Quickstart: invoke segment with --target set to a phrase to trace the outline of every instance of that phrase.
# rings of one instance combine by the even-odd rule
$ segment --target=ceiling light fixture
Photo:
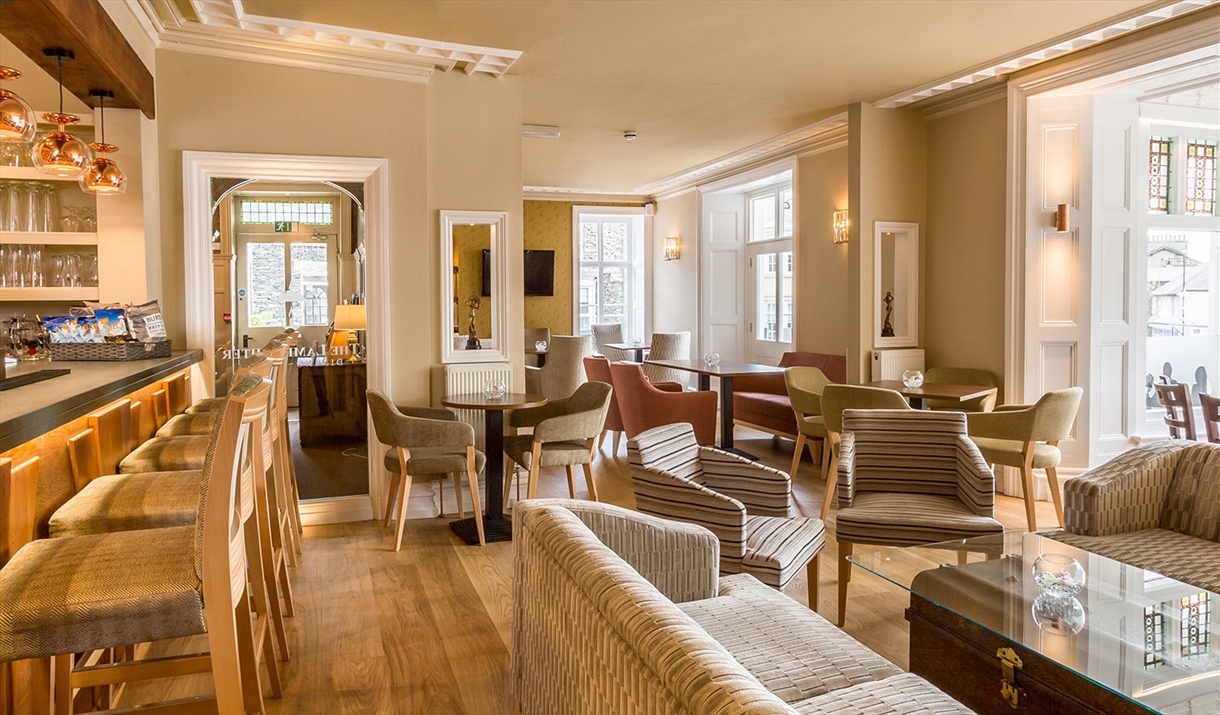
[[[106,157],[107,153],[117,152],[119,147],[105,143],[104,110],[104,100],[114,98],[113,92],[105,90],[91,90],[90,95],[98,99],[99,141],[88,145],[97,155],[82,174],[78,181],[83,191],[101,195],[122,195],[127,189],[127,177],[115,162]]]
[[[36,133],[36,116],[32,108],[18,95],[12,91],[0,88],[0,142],[30,142]],[[12,68],[0,66],[0,81],[9,81],[18,79],[23,75],[20,71]]]
[[[637,133],[631,130],[624,132],[623,137],[626,141],[634,141],[637,137]]]
[[[44,173],[65,177],[78,176],[89,166],[93,157],[86,143],[67,131],[65,127],[79,122],[80,118],[75,115],[63,113],[63,60],[74,60],[74,52],[63,49],[46,49],[43,54],[47,57],[53,57],[57,60],[60,97],[59,112],[49,112],[42,115],[44,119],[57,125],[57,129],[47,134],[36,143],[32,151],[35,166]]]
[[[529,124],[522,124],[522,136],[530,138],[551,139],[558,139],[560,136],[560,130],[558,126]]]

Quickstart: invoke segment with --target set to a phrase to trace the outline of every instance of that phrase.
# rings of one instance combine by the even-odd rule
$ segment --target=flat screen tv
[[[553,296],[554,268],[554,251],[548,250],[525,250],[524,255],[524,296]],[[491,270],[490,249],[484,249],[482,255],[482,296],[491,296]]]

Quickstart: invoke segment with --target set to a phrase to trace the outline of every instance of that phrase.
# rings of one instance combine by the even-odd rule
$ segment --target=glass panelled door
[[[634,264],[640,260],[633,231],[633,217],[627,215],[581,216],[579,224],[580,283],[578,289],[579,332],[588,335],[593,324],[617,323],[623,326],[623,334],[627,339],[643,328],[638,313],[642,312],[642,301],[638,297],[637,274]]]
[[[278,239],[248,240],[238,254],[238,316],[239,347],[257,347],[289,325],[300,329],[306,343],[323,339],[333,311],[334,297],[330,295],[330,278],[335,268],[332,264],[335,258],[331,240],[321,242],[292,240],[296,236]]]
[[[792,243],[789,239],[751,243],[747,248],[748,265],[750,271],[749,292],[752,305],[747,326],[747,361],[776,365],[783,353],[792,349],[794,312],[793,295],[794,272]]]

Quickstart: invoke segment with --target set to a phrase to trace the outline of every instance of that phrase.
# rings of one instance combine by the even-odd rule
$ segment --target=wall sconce
[[[672,236],[664,239],[664,260],[668,261],[680,259],[680,237]]]
[[[1069,217],[1070,209],[1069,204],[1058,204],[1054,216],[1055,228],[1057,232],[1064,233],[1069,231]]]
[[[833,242],[837,244],[846,243],[849,238],[849,231],[850,223],[848,210],[836,210],[833,214]]]

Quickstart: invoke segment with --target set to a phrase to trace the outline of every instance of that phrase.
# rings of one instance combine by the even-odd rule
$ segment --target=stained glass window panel
[[[1189,140],[1186,145],[1185,160],[1186,165],[1184,182],[1185,196],[1184,212],[1188,215],[1212,216],[1215,210],[1217,167],[1217,143],[1213,141],[1199,140]]]
[[[1170,137],[1154,136],[1150,139],[1149,174],[1149,211],[1155,213],[1168,213],[1169,201],[1171,141]]]
[[[1145,647],[1144,664],[1145,669],[1152,669],[1165,664],[1164,658],[1166,650],[1165,615],[1162,610],[1162,605],[1151,605],[1144,608],[1143,620],[1144,628],[1144,643]]]
[[[1181,654],[1183,658],[1189,658],[1202,656],[1210,653],[1210,635],[1211,605],[1208,593],[1200,593],[1181,598]]]
[[[290,250],[291,258],[291,281],[289,290],[305,297],[303,301],[293,301],[292,306],[292,324],[300,326],[325,326],[329,324],[327,245],[320,243],[293,243]]]

